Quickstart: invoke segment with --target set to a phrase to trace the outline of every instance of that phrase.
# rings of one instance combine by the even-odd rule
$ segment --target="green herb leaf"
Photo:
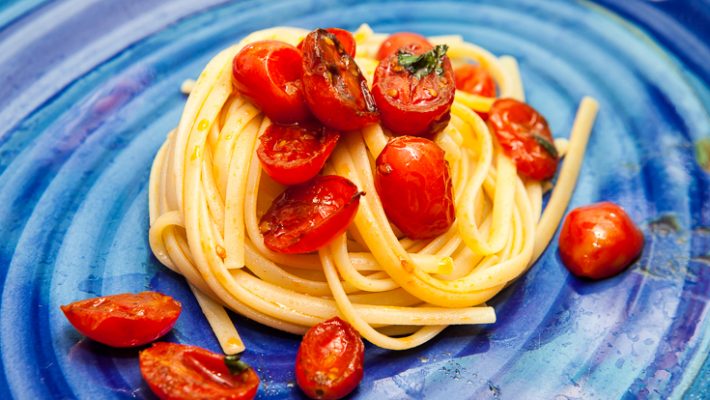
[[[549,154],[554,158],[558,158],[560,156],[559,155],[553,143],[546,138],[542,136],[537,134],[533,134],[533,137],[538,144]]]
[[[239,374],[245,371],[250,368],[248,364],[241,360],[241,356],[237,354],[232,355],[225,355],[224,360],[225,364],[229,370],[233,374]]]
[[[437,45],[431,50],[423,54],[417,55],[403,51],[398,51],[398,63],[419,79],[420,79],[434,72],[438,75],[443,75],[443,58],[446,54],[448,47],[447,45]]]

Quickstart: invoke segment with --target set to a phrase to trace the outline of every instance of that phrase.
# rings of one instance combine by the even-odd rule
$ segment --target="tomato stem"
[[[224,360],[225,364],[229,370],[233,375],[242,373],[243,372],[250,368],[248,364],[241,360],[241,356],[237,354],[232,355],[225,355]]]

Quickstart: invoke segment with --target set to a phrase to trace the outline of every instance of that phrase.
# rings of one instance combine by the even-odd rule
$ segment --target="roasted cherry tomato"
[[[562,261],[573,275],[594,279],[601,279],[618,274],[630,265],[641,253],[644,242],[643,234],[621,207],[611,202],[603,202],[574,209],[566,217],[559,236],[559,250]]]
[[[469,64],[464,64],[455,69],[454,73],[455,77],[455,83],[456,89],[472,94],[487,97],[496,97],[496,89],[495,82],[491,74],[486,69],[479,65]]]
[[[359,198],[362,194],[352,182],[345,178],[335,175],[317,176],[313,179],[303,184],[289,187],[278,197],[274,200],[271,206],[260,220],[260,229],[264,237],[264,243],[271,250],[282,253],[306,253],[314,251],[326,245],[339,234],[343,233],[354,217],[359,204]]]
[[[432,141],[419,137],[401,136],[390,141],[376,159],[375,186],[389,220],[411,239],[424,239],[434,237],[447,231],[455,219],[452,184],[448,164],[444,158],[444,151]]]
[[[264,112],[273,121],[283,123],[303,122],[312,117],[304,99],[302,78],[303,72],[302,66],[303,59],[300,51],[295,47],[280,41],[269,40],[251,43],[245,46],[233,59],[233,75],[236,88]]]
[[[548,124],[544,117],[533,108],[525,103],[512,99],[506,98],[495,101],[489,113],[489,118],[488,122],[505,153],[514,161],[519,172],[527,177],[537,180],[542,180],[552,178],[556,172],[558,161],[558,156]]]
[[[307,123],[296,125],[285,125],[271,124],[260,138],[260,143],[257,149],[257,154],[266,173],[277,182],[287,185],[292,185],[306,182],[318,174],[335,147],[340,136],[338,132],[324,127],[316,123]]]
[[[157,292],[143,292],[136,294],[127,293],[87,299],[61,306],[62,310],[69,321],[80,333],[98,342],[115,347],[130,347],[143,345],[153,341],[164,335],[171,330],[181,312],[181,304],[171,297]]]
[[[397,135],[413,135],[418,136],[435,134],[445,128],[450,119],[450,111],[455,92],[454,77],[450,61],[445,55],[446,46],[437,46],[425,54],[406,46],[403,53],[396,53],[381,61],[375,72],[372,92],[381,114],[381,124]]]
[[[378,120],[378,113],[365,79],[356,63],[332,33],[322,29],[317,29],[307,35],[303,42],[303,81],[306,101],[311,111],[324,125],[337,130],[346,131],[359,129]]]
[[[337,317],[320,323],[311,328],[305,335],[298,350],[295,367],[296,381],[305,394],[314,399],[340,399],[355,389],[363,377],[364,345],[359,334],[351,325]]]
[[[432,44],[423,36],[415,33],[405,32],[400,32],[391,35],[383,41],[378,50],[376,57],[378,60],[382,60],[397,52],[400,49],[406,46],[414,46],[418,51],[423,52],[429,51],[433,48]]]
[[[356,43],[354,38],[350,32],[346,30],[338,28],[326,28],[325,30],[333,34],[337,39],[343,48],[353,59],[356,55]],[[304,41],[300,41],[297,47],[300,50],[302,50],[303,42]]]
[[[142,376],[152,391],[162,400],[228,399],[233,400],[247,400],[255,397],[259,384],[259,379],[255,371],[235,356],[223,356],[199,347],[173,343],[160,342],[140,352],[139,363]]]

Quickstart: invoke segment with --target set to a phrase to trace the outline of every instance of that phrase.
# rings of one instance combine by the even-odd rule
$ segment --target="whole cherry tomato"
[[[285,125],[271,124],[260,138],[260,143],[257,149],[257,154],[266,173],[277,182],[287,185],[299,184],[307,181],[317,175],[334,149],[340,136],[338,132],[324,127],[316,123],[306,123],[297,125]]]
[[[243,362],[239,360],[238,356],[224,356],[199,347],[173,343],[160,342],[140,352],[139,363],[142,376],[152,391],[162,400],[228,399],[233,400],[247,400],[255,397],[259,384],[259,379],[255,371]]]
[[[250,100],[258,107],[273,121],[283,123],[303,122],[312,117],[304,98],[302,77],[303,73],[301,52],[295,47],[281,41],[269,40],[251,43],[245,46],[233,59],[233,75],[236,88],[243,95]]]
[[[558,154],[547,122],[544,117],[533,108],[525,103],[512,99],[497,99],[490,109],[488,122],[503,150],[514,162],[519,172],[527,177],[537,180],[545,180],[553,177],[556,171],[558,162]]]
[[[416,33],[404,32],[400,32],[391,35],[383,41],[378,50],[376,57],[377,60],[382,60],[397,52],[400,49],[406,46],[412,46],[420,52],[425,52],[431,50],[433,47],[431,43],[423,36]]]
[[[260,229],[264,237],[264,243],[271,250],[282,253],[306,253],[314,251],[324,246],[337,236],[344,232],[354,217],[359,204],[359,199],[362,194],[352,182],[345,178],[335,175],[318,176],[303,184],[289,187],[278,197],[274,200],[271,206],[261,218],[260,223]]]
[[[623,209],[614,203],[608,202],[603,202],[575,209],[568,214],[561,229],[559,240],[559,250],[562,261],[573,275],[594,279],[601,279],[618,274],[630,265],[641,253],[645,241],[642,233]]]
[[[130,347],[143,345],[153,341],[164,335],[171,330],[181,312],[181,304],[171,297],[157,292],[143,292],[136,294],[127,293],[87,299],[61,306],[63,312],[71,324],[82,334],[98,342],[114,347]]]
[[[375,104],[364,77],[355,62],[332,33],[322,29],[317,29],[307,35],[303,42],[303,78],[305,97],[307,104],[314,115],[325,125],[331,128],[342,131],[356,130],[373,123],[377,122],[379,116]]]
[[[359,334],[351,325],[337,317],[318,324],[311,328],[305,335],[298,350],[295,367],[296,381],[305,394],[314,399],[340,399],[355,389],[363,377],[364,345]]]
[[[468,93],[481,96],[490,97],[496,97],[496,89],[495,82],[491,74],[486,69],[479,65],[469,64],[464,64],[455,69],[454,73],[455,77],[455,85],[457,90],[461,90]]]
[[[401,136],[390,141],[385,147],[376,160],[375,182],[376,189],[389,220],[411,239],[424,239],[434,237],[447,231],[455,219],[452,184],[448,164],[444,158],[444,151],[432,141],[419,137]]]
[[[337,39],[340,44],[347,53],[349,55],[354,58],[356,55],[356,42],[354,38],[350,32],[346,30],[338,28],[326,28],[325,30],[333,34]],[[300,41],[297,47],[300,50],[302,50],[303,42],[304,41]]]
[[[450,111],[455,92],[454,76],[450,61],[445,55],[446,46],[437,46],[425,54],[411,47],[406,47],[400,52],[391,55],[380,62],[375,72],[372,92],[381,114],[381,124],[397,135],[413,135],[418,136],[435,134],[445,128],[450,118]]]

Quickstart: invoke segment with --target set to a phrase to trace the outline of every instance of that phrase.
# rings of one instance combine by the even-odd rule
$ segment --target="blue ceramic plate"
[[[500,320],[492,326],[450,328],[432,342],[411,351],[391,352],[369,346],[366,352],[366,375],[353,398],[503,398],[507,399],[700,398],[710,396],[708,310],[710,275],[710,47],[710,3],[706,0],[669,1],[603,0],[598,3],[525,0],[443,1],[286,1],[226,3],[218,0],[52,1],[3,1],[0,6],[0,319],[0,399],[91,399],[154,398],[139,376],[136,350],[113,350],[88,341],[71,328],[59,310],[61,304],[98,295],[150,289],[172,294],[182,302],[185,311],[167,340],[220,349],[182,278],[169,272],[153,258],[148,246],[147,184],[151,160],[166,134],[177,122],[185,99],[178,90],[183,79],[197,76],[211,56],[252,31],[276,25],[335,26],[351,29],[366,21],[378,32],[415,31],[428,35],[456,33],[499,54],[512,54],[519,60],[529,102],[547,117],[557,137],[568,135],[578,101],[586,94],[598,98],[601,108],[571,207],[607,199],[621,204],[642,227],[647,242],[641,258],[627,272],[601,282],[587,282],[572,278],[559,261],[555,241],[533,269],[492,301]],[[292,370],[299,338],[234,317],[249,349],[245,357],[262,375],[259,398],[300,397]]]

